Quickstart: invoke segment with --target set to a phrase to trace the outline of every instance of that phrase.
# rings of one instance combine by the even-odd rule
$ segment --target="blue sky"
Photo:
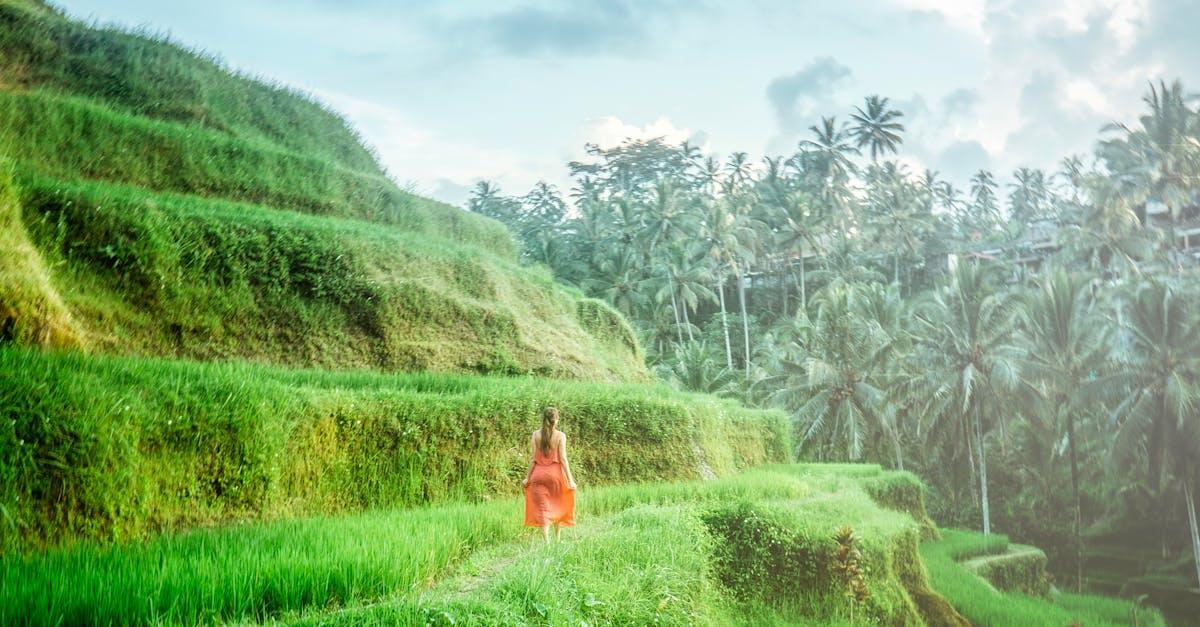
[[[788,153],[822,114],[845,118],[868,93],[890,97],[909,127],[901,159],[915,171],[929,166],[961,186],[978,167],[994,168],[1003,178],[1018,165],[1051,168],[1066,154],[1090,152],[1103,124],[1135,118],[1148,80],[1181,78],[1190,90],[1200,90],[1200,3],[1191,0],[884,0],[706,2],[697,0],[474,2],[417,2],[398,0],[58,0],[75,17],[169,33],[174,40],[217,54],[231,66],[308,90],[352,119],[399,183],[460,205],[476,180],[496,180],[508,193],[522,194],[539,179],[567,187],[566,161],[581,157],[585,141],[611,145],[628,136],[686,138],[721,156],[740,149],[756,157]]]

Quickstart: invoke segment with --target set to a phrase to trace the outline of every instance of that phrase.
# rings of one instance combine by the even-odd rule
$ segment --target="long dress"
[[[552,448],[549,454],[543,454],[540,446],[534,446],[534,468],[528,484],[525,489],[525,525],[539,527],[556,523],[562,526],[574,526],[575,492],[570,489],[556,448]]]

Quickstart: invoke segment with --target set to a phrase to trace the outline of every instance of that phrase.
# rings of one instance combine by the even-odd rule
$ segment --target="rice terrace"
[[[613,0],[420,3],[310,0],[0,0],[0,625],[858,625],[1011,626],[1200,626],[1200,144],[1200,9],[1179,0],[885,0],[875,3],[694,2]]]

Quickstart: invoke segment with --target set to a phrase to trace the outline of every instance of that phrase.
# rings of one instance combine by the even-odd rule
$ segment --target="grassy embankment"
[[[745,409],[730,401],[676,392],[662,386],[593,384],[532,378],[294,370],[235,363],[200,363],[7,348],[0,353],[0,459],[0,549],[16,550],[84,539],[128,540],[162,530],[240,520],[330,513],[365,508],[416,505],[517,492],[529,458],[522,435],[537,427],[542,406],[554,404],[564,412],[563,428],[579,446],[573,461],[592,486],[620,481],[694,479],[711,472],[721,477],[750,465],[787,460],[790,448],[787,422],[781,413]]]
[[[210,59],[149,36],[74,23],[35,2],[0,1],[0,159],[10,163],[0,184],[6,239],[24,242],[18,271],[0,273],[1,337],[26,343],[78,345],[102,352],[210,359],[243,359],[276,364],[541,375],[599,381],[648,381],[635,336],[621,316],[605,304],[558,285],[545,272],[516,266],[512,239],[499,223],[398,189],[342,118],[298,92],[234,74]]]
[[[84,546],[0,562],[0,584],[6,590],[0,620],[129,622],[239,620],[334,624],[390,623],[407,624],[521,624],[526,623],[589,624],[754,624],[764,620],[814,623],[880,621],[891,624],[917,624],[930,619],[952,622],[955,615],[928,587],[916,548],[924,526],[900,508],[920,502],[920,486],[910,474],[881,472],[878,467],[785,465],[759,468],[713,482],[658,483],[582,489],[578,527],[565,532],[566,542],[548,549],[522,535],[520,501],[506,497],[493,501],[196,531],[132,545]],[[855,529],[868,598],[851,603],[833,570],[836,529],[848,525]]]
[[[1081,595],[1051,591],[1045,580],[1045,555],[1031,547],[1011,547],[1004,535],[983,536],[972,532],[956,530],[942,530],[942,540],[924,543],[921,550],[932,586],[940,593],[974,625],[984,626],[1033,625],[1061,625],[1112,626],[1133,624],[1133,605],[1130,601],[1093,595]],[[1164,625],[1161,615],[1153,608],[1137,609],[1139,623],[1143,625]],[[1041,592],[1035,595],[1025,594],[1029,591]]]

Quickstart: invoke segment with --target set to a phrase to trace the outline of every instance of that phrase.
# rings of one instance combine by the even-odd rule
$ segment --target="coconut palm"
[[[854,123],[851,131],[857,148],[869,147],[872,162],[876,162],[879,155],[890,152],[895,154],[902,141],[901,133],[905,130],[904,126],[896,120],[904,116],[902,112],[888,108],[888,98],[882,98],[877,95],[870,95],[865,100],[866,109],[857,107],[851,117]]]
[[[833,451],[836,458],[860,460],[871,435],[884,434],[892,441],[897,467],[903,468],[902,456],[893,422],[894,410],[885,392],[887,364],[892,355],[894,341],[877,322],[856,312],[858,287],[836,280],[814,298],[815,313],[811,318],[802,311],[795,321],[793,358],[783,362],[785,384],[772,398],[773,402],[791,411],[801,436],[800,450],[817,448],[821,457],[827,451]]]
[[[703,253],[712,261],[725,338],[727,367],[733,369],[731,341],[729,333],[727,308],[725,303],[724,282],[728,272],[733,272],[740,282],[741,272],[740,262],[745,259],[752,259],[757,234],[751,220],[741,207],[723,198],[706,203],[701,232],[704,245]]]
[[[1142,99],[1150,111],[1139,117],[1137,126],[1114,124],[1105,128],[1109,131],[1120,131],[1123,136],[1100,143],[1099,154],[1113,173],[1126,185],[1142,197],[1164,203],[1173,219],[1178,220],[1183,209],[1192,199],[1200,172],[1200,116],[1188,106],[1189,99],[1178,79],[1169,86],[1161,80],[1158,86],[1151,84],[1149,93]]]
[[[977,455],[983,533],[990,534],[991,528],[988,492],[985,435],[987,428],[986,417],[1004,396],[1016,388],[1018,380],[1018,349],[1012,345],[1013,316],[1006,298],[996,290],[992,269],[963,261],[952,272],[949,283],[935,292],[927,306],[916,317],[930,363],[930,401],[924,411],[931,423],[925,430],[936,431],[949,426],[956,432],[973,438],[966,443]]]
[[[1195,499],[1196,479],[1200,457],[1200,421],[1195,414],[1200,407],[1200,316],[1196,315],[1197,295],[1184,293],[1180,286],[1157,281],[1147,281],[1137,286],[1127,308],[1124,327],[1127,344],[1121,355],[1124,366],[1121,370],[1128,393],[1113,413],[1117,431],[1113,446],[1114,459],[1120,466],[1144,465],[1149,490],[1156,492],[1173,475],[1181,487],[1187,512],[1198,586],[1200,582],[1200,533],[1197,528]]]
[[[1095,408],[1097,380],[1094,375],[1104,369],[1110,343],[1109,329],[1101,315],[1088,276],[1070,275],[1061,270],[1041,279],[1038,288],[1029,295],[1020,311],[1022,320],[1020,337],[1023,341],[1025,350],[1024,370],[1037,382],[1032,389],[1043,386],[1049,414],[1048,427],[1065,431],[1068,449],[1075,523],[1077,590],[1082,591],[1082,512],[1080,498],[1080,477],[1076,428],[1077,417]]]
[[[796,159],[800,164],[809,191],[832,215],[842,237],[846,237],[852,218],[853,195],[850,190],[851,177],[856,171],[854,163],[850,160],[850,156],[860,154],[859,148],[855,147],[845,124],[838,125],[834,117],[822,118],[820,125],[810,127],[815,139],[800,141],[801,154]]]
[[[727,394],[736,383],[736,374],[732,369],[720,366],[718,353],[705,342],[689,342],[676,348],[672,359],[663,362],[659,369],[659,376],[672,384],[676,388],[688,391],[715,394]]]

